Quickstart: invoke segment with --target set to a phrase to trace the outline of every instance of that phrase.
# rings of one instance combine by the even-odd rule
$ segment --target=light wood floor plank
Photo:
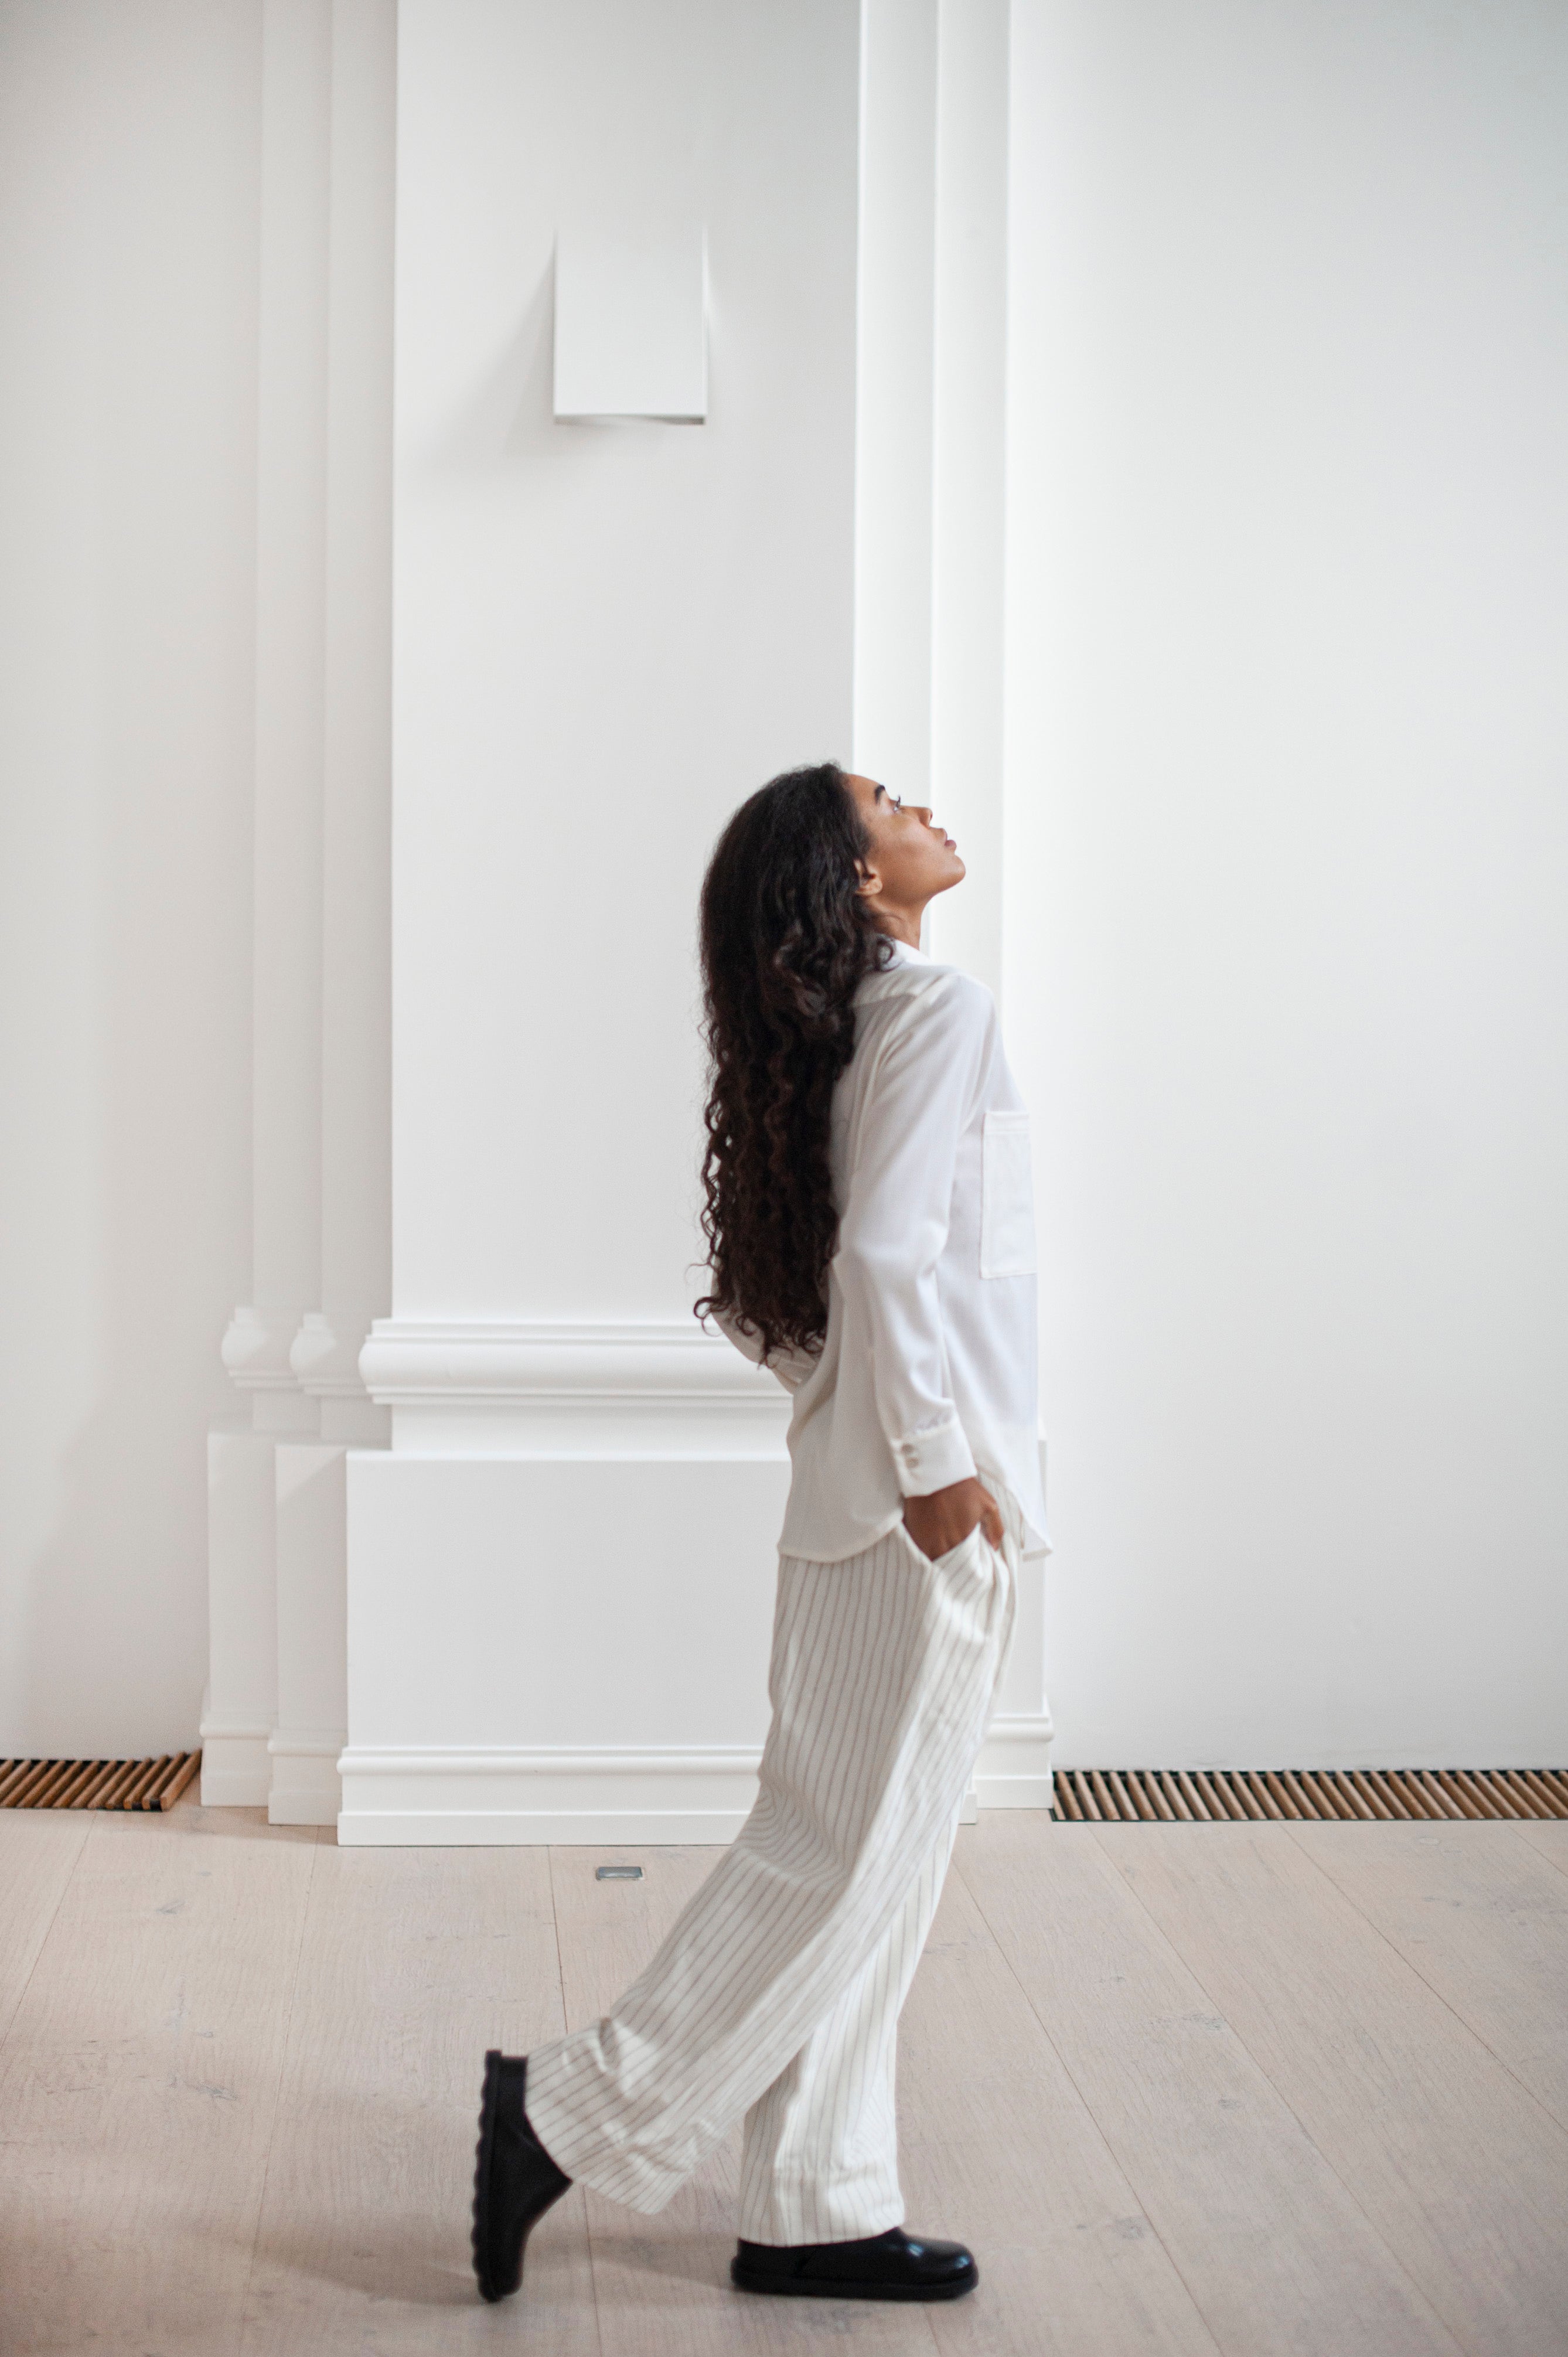
[[[1374,2231],[1278,2093],[1085,1826],[1055,1825],[1031,1813],[992,1812],[961,1839],[961,1871],[983,1914],[1226,2357],[1455,2357],[1456,2343]]]
[[[91,1819],[84,1813],[0,1810],[0,2043],[4,2040],[85,1842]]]
[[[260,1811],[178,1809],[165,1815],[97,1813],[0,2055],[0,2207],[6,2349],[111,2357],[226,2357],[236,2348],[285,2050],[288,2004],[317,1850],[315,1829],[268,1829]]]
[[[983,2272],[978,2291],[960,2303],[929,2310],[934,2334],[949,2357],[1214,2357],[1216,2342],[977,1908],[964,1878],[975,1833],[965,1830],[903,2018],[899,2049],[900,2170],[911,2226],[971,2242]]]
[[[1544,1857],[1561,1872],[1568,1875],[1568,1821],[1519,1821],[1512,1829],[1540,1855]]]
[[[1422,1825],[1305,1824],[1291,1836],[1563,2126],[1568,2129],[1568,1880],[1506,1824],[1432,1824]]]
[[[1568,2344],[1568,2136],[1280,1826],[1097,1827],[1091,1835],[1113,1862],[1458,2341],[1477,2357],[1537,2357]]]
[[[317,1859],[301,1953],[242,2348],[244,2357],[398,2357],[494,2345],[497,2318],[478,2298],[470,2266],[469,2213],[480,2082],[488,2045],[516,2054],[561,2032],[563,2017],[548,1857],[545,1848],[324,1848]],[[531,2247],[523,2293],[509,2308],[516,2330],[553,2357],[597,2357],[598,2344],[580,2192],[571,2193]]]

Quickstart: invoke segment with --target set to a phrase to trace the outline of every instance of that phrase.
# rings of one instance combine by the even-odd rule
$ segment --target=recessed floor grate
[[[1513,1818],[1568,1818],[1568,1771],[1550,1770],[1229,1770],[1058,1769],[1053,1776],[1054,1816],[1061,1821],[1135,1822],[1497,1820]]]
[[[201,1755],[199,1751],[132,1760],[0,1760],[0,1807],[70,1809],[97,1808],[168,1810],[179,1799],[199,1769]]]

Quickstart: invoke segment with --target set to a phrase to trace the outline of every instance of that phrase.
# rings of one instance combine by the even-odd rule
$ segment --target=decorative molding
[[[341,1310],[307,1312],[304,1315],[290,1350],[290,1365],[302,1391],[319,1405],[321,1438],[348,1445],[382,1445],[390,1438],[388,1410],[372,1403],[360,1373],[360,1357],[373,1321],[371,1311]]]
[[[302,1390],[316,1397],[363,1401],[368,1396],[360,1372],[360,1356],[372,1323],[371,1313],[307,1311],[300,1321],[289,1351],[289,1366]]]
[[[593,1846],[727,1842],[736,1833],[755,1801],[760,1747],[349,1747],[338,1760],[343,1797],[338,1838],[342,1846],[564,1844]],[[994,1720],[972,1784],[981,1806],[1049,1807],[1049,1718],[1021,1713]]]
[[[292,1363],[292,1349],[301,1322],[298,1310],[241,1305],[235,1309],[220,1348],[222,1363],[237,1388],[251,1398],[253,1423],[256,1430],[294,1436],[315,1430],[318,1411],[303,1392]]]
[[[371,1398],[392,1409],[397,1450],[447,1455],[493,1454],[554,1458],[749,1458],[783,1457],[789,1397],[774,1378],[694,1322],[427,1321],[392,1318],[375,1320],[359,1362]]]
[[[297,1310],[273,1309],[243,1305],[235,1309],[221,1343],[221,1360],[231,1380],[241,1391],[293,1391],[300,1388],[292,1365],[292,1347],[301,1321]]]

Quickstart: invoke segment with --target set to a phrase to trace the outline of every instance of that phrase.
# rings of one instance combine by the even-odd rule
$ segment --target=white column
[[[259,427],[254,937],[254,1277],[251,1317],[268,1331],[267,1369],[282,1378],[300,1317],[319,1300],[321,1237],[320,1120],[322,927],[321,816],[325,660],[327,307],[330,131],[330,0],[267,0],[263,14],[263,153]],[[316,1418],[303,1393],[288,1403],[283,1380],[270,1381],[270,1419],[314,1429]]]
[[[390,1308],[390,873],[391,511],[392,222],[395,136],[395,0],[334,0],[331,27],[329,255],[327,318],[321,960],[321,1308],[306,1311],[290,1350],[292,1372],[320,1415],[320,1440],[279,1442],[276,1467],[277,1699],[268,1810],[273,1822],[335,1824],[341,1803],[338,1760],[347,1738],[346,1458],[349,1446],[385,1442],[389,1413],[371,1401],[359,1373],[359,1355],[373,1318]]]
[[[693,1322],[701,1082],[693,932],[702,866],[728,811],[777,769],[848,749],[853,577],[856,25],[833,0],[769,9],[515,6],[510,0],[403,0],[399,24],[393,758],[394,1288],[361,1360],[372,1395],[392,1409],[393,1448],[348,1459],[349,1727],[338,1834],[344,1841],[722,1839],[745,1813],[767,1715],[765,1678],[785,1462],[783,1394]],[[636,241],[647,223],[706,230],[710,285],[708,422],[555,424],[552,398],[553,249],[566,228]]]
[[[864,0],[855,621],[855,766],[933,805],[959,842],[970,871],[962,888],[932,907],[927,945],[988,984],[1006,1015],[1003,959],[1009,61],[1009,0]],[[1017,1628],[994,1725],[975,1774],[978,1805],[1048,1805],[1051,1724],[1045,1687],[1043,1569],[1026,1567]]]
[[[391,1091],[390,929],[392,313],[397,0],[334,0],[332,20],[330,272],[328,320],[322,964],[320,1295],[293,1352],[296,1374],[321,1401],[323,1437],[359,1442],[386,1438],[385,1417],[373,1408],[358,1377],[357,1358],[372,1319],[391,1308],[390,1094]]]
[[[252,967],[252,1293],[224,1335],[223,1361],[251,1409],[249,1426],[215,1431],[209,1443],[209,1684],[201,1718],[205,1801],[261,1803],[271,1784],[267,1746],[277,1715],[274,1456],[279,1437],[315,1435],[319,1415],[290,1363],[301,1316],[320,1297],[321,822],[325,576],[326,337],[330,59],[328,0],[266,0],[263,21],[263,162],[257,480],[256,739]]]
[[[961,843],[972,871],[964,888],[932,909],[930,945],[1001,991],[1008,96],[1008,0],[865,0],[863,11],[857,382],[854,765],[911,798],[931,801]]]
[[[1009,0],[942,0],[939,21],[931,529],[930,799],[959,844],[970,870],[963,888],[938,902],[931,912],[931,948],[1002,993],[1004,513]]]
[[[862,0],[861,34],[855,490],[854,659],[853,766],[914,801],[926,800],[931,783],[932,518],[939,21],[938,0]]]

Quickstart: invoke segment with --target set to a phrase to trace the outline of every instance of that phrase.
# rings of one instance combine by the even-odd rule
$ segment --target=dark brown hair
[[[833,1199],[828,1150],[832,1089],[854,1049],[854,997],[863,977],[888,961],[891,946],[872,921],[856,887],[868,836],[840,769],[830,763],[781,774],[747,799],[726,824],[709,864],[701,898],[701,945],[709,1071],[703,1226],[710,1248],[712,1291],[695,1305],[699,1316],[722,1308],[761,1340],[764,1356],[820,1344],[827,1321],[827,1270],[836,1246],[839,1212]]]

